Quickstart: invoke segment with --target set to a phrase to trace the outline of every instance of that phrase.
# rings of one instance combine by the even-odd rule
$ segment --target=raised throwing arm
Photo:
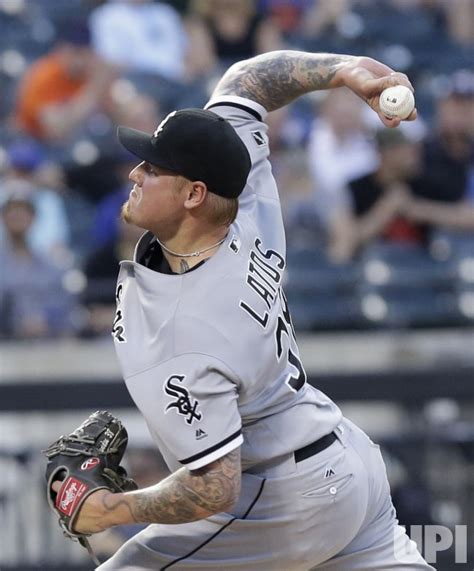
[[[401,84],[413,89],[406,75],[396,72],[387,66],[371,58],[336,54],[315,54],[304,52],[286,50],[266,53],[234,64],[224,75],[216,87],[213,96],[235,95],[247,98],[259,103],[269,111],[275,110],[289,103],[298,97],[309,92],[346,86],[359,96],[376,112],[386,127],[396,127],[400,124],[400,119],[389,119],[380,112],[379,103],[379,95],[386,88]],[[407,120],[416,119],[415,109]]]

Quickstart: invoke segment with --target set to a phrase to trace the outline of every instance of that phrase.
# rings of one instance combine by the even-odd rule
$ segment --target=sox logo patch
[[[184,387],[176,383],[181,383],[185,380],[185,375],[171,375],[164,384],[164,392],[175,400],[166,406],[165,413],[167,413],[171,410],[175,410],[180,415],[185,416],[185,422],[190,426],[195,420],[199,422],[202,418],[202,413],[198,411],[199,402],[196,398],[193,402],[190,396],[189,391]]]

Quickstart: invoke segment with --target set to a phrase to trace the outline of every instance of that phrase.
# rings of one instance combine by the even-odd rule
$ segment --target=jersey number
[[[303,366],[298,356],[291,349],[292,341],[296,348],[296,337],[286,297],[280,286],[279,294],[281,305],[282,315],[278,315],[276,334],[277,357],[279,361],[283,352],[283,345],[282,338],[284,333],[288,337],[290,346],[288,350],[287,358],[289,363],[295,368],[295,375],[289,375],[286,382],[292,391],[296,392],[302,388],[307,379]]]

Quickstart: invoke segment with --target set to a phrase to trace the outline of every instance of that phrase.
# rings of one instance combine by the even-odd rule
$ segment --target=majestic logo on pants
[[[175,409],[177,413],[185,417],[185,420],[188,425],[192,424],[194,420],[200,421],[202,419],[202,415],[197,409],[200,403],[196,400],[193,401],[190,397],[189,391],[176,383],[183,383],[185,376],[183,375],[172,375],[167,380],[164,386],[164,392],[175,400],[166,406],[165,413],[172,409]]]

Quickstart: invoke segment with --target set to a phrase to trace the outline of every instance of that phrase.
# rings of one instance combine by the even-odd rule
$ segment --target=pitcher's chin
[[[121,209],[121,219],[127,223],[133,223],[132,218],[130,210],[130,205],[128,199],[123,205]]]

